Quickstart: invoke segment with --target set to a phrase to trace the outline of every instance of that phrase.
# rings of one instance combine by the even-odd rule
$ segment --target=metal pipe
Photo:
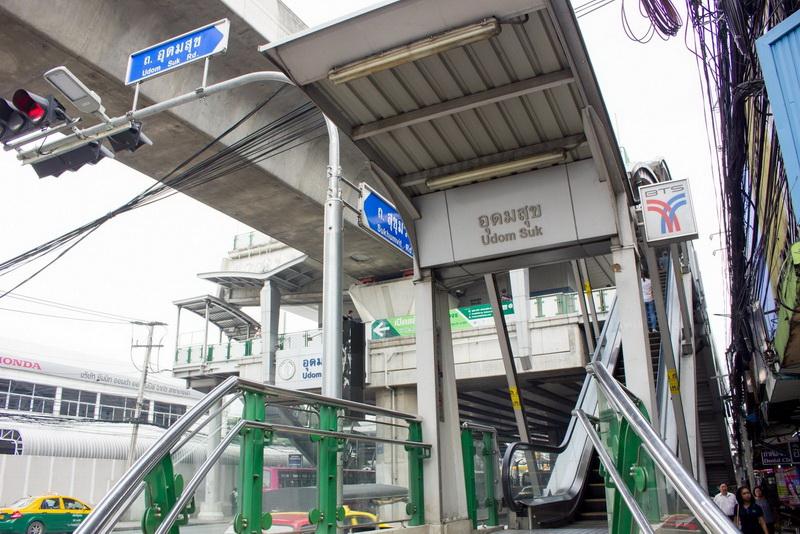
[[[327,169],[328,186],[325,207],[323,269],[323,374],[322,394],[326,396],[336,398],[342,398],[342,375],[343,371],[342,352],[342,230],[343,222],[341,193],[339,179],[341,172],[339,157],[339,142],[338,129],[326,116],[325,121],[329,137],[329,161]]]
[[[173,453],[179,450],[184,446],[207,424],[216,416],[236,400],[240,398],[241,394],[235,394],[230,397],[229,400],[213,410],[188,433],[172,450]]]
[[[653,534],[654,531],[619,473],[616,469],[612,459],[606,450],[599,436],[584,412],[579,409],[575,409],[572,413],[583,426],[587,434],[599,456],[606,470],[611,477],[615,485],[636,522],[642,531],[648,534]]]
[[[582,258],[578,261],[580,269],[585,285],[584,290],[588,285],[589,292],[585,292],[589,308],[595,339],[599,338],[600,334],[600,327],[595,304],[593,296],[593,292],[590,279],[586,260]]]
[[[430,449],[431,445],[423,442],[419,442],[402,440],[396,440],[389,438],[384,438],[334,431],[329,431],[311,428],[291,426],[287,425],[247,421],[247,426],[260,429],[281,432],[289,434],[326,436],[353,441],[358,441],[372,443],[372,442],[389,444],[415,448]]]
[[[155,532],[155,534],[167,534],[183,509],[188,503],[204,478],[234,438],[238,436],[239,432],[245,425],[246,421],[240,420],[229,432],[214,449],[200,466],[195,474],[186,485],[184,489]]]
[[[571,263],[573,274],[574,282],[576,286],[576,297],[578,301],[583,321],[583,327],[588,347],[590,353],[594,354],[595,345],[595,341],[590,323],[587,307],[586,296],[584,292],[578,265],[577,260],[572,260]]]
[[[207,298],[205,301],[205,311],[204,315],[205,319],[205,324],[203,346],[201,357],[201,365],[205,365],[208,357],[208,341],[209,321],[210,303]]]
[[[175,347],[175,352],[174,357],[177,362],[179,348],[180,332],[180,328],[181,312],[182,306],[176,306],[177,308],[176,330]]]
[[[678,494],[685,502],[706,529],[714,533],[733,534],[740,532],[712,501],[694,479],[691,473],[686,470],[639,410],[631,399],[619,385],[607,369],[592,364],[587,367],[587,372],[592,373],[608,401],[619,411],[642,441],[643,446],[653,460],[675,488]]]
[[[190,428],[193,423],[212,407],[215,402],[237,386],[238,377],[229,377],[201,400],[163,434],[161,438],[141,457],[130,468],[91,512],[76,530],[76,534],[95,534],[106,529],[109,521],[119,507],[123,505],[138,486],[146,474],[152,470],[166,453],[179,441],[181,436]]]
[[[107,133],[116,128],[121,131],[128,127],[131,121],[144,119],[170,109],[199,99],[254,83],[271,81],[294,85],[289,78],[282,73],[271,71],[261,71],[243,75],[163,101],[139,110],[133,110],[122,116],[113,118],[106,122],[79,131],[74,135],[48,143],[38,148],[22,152],[17,157],[25,163],[31,163],[41,160],[40,155],[54,156],[59,155],[86,144],[86,138],[102,133],[104,138]]]
[[[270,396],[277,397],[282,400],[295,400],[303,404],[326,404],[362,413],[385,416],[410,421],[419,422],[423,419],[418,415],[343,399],[330,398],[323,395],[307,392],[288,389],[277,386],[262,384],[244,379],[239,379],[239,384],[242,389],[264,393]]]

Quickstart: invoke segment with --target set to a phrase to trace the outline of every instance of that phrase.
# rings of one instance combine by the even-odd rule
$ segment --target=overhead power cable
[[[80,321],[86,322],[121,325],[126,325],[130,322],[119,320],[105,320],[89,318],[74,317],[52,314],[41,313],[30,311],[11,308],[0,307],[0,311],[5,311],[52,318]]]
[[[146,322],[141,319],[82,307],[46,299],[16,293],[8,295],[11,298],[34,304],[55,308],[59,309],[103,318],[128,322]]]
[[[304,103],[217,151],[200,158],[266,106],[283,90],[284,85],[217,137],[178,165],[158,182],[149,187],[121,206],[96,219],[17,256],[0,263],[0,276],[6,275],[18,268],[51,254],[57,253],[56,257],[12,288],[0,294],[0,299],[26,283],[57,261],[100,226],[116,216],[170,197],[179,192],[185,192],[307,143],[325,134],[323,117],[312,103]]]

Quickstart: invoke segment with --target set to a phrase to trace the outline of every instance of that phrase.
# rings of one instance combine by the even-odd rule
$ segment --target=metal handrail
[[[377,415],[417,422],[423,421],[418,415],[380,407],[343,399],[327,397],[322,395],[303,391],[298,391],[270,385],[266,385],[243,379],[238,379],[238,383],[241,388],[250,391],[257,392],[292,400],[299,401],[305,404],[313,404],[317,403],[367,414]]]
[[[572,413],[582,425],[586,431],[605,468],[606,472],[610,475],[615,485],[615,489],[619,492],[637,524],[644,533],[651,534],[655,533],[653,529],[619,473],[616,468],[611,457],[605,449],[599,436],[586,415],[582,410],[576,409]]]
[[[232,392],[250,391],[309,404],[321,404],[368,414],[387,416],[408,421],[422,421],[418,415],[379,407],[342,399],[335,399],[316,394],[296,391],[257,383],[232,376],[220,384],[188,411],[138,459],[80,525],[74,534],[95,534],[108,531],[133,498],[142,491],[144,478],[166,454],[184,445],[222,409],[211,407],[226,395]],[[416,448],[430,449],[431,445],[427,443],[347,434],[339,432],[249,421],[240,421],[234,428],[236,432],[245,426],[270,431],[278,431],[298,434],[327,436],[343,439],[371,441]],[[236,434],[230,431],[227,436],[205,461],[187,486],[189,490],[202,479]],[[175,506],[171,512],[177,517],[184,506]],[[237,395],[223,404],[222,408],[232,403]],[[192,428],[197,421],[202,419],[202,424]]]
[[[586,371],[592,375],[603,392],[607,401],[625,418],[629,425],[642,441],[642,445],[655,463],[669,480],[679,495],[706,529],[716,533],[735,534],[740,532],[713,502],[699,485],[691,473],[687,472],[681,463],[639,410],[629,395],[603,366],[596,366],[590,363]]]
[[[144,455],[139,458],[92,511],[76,530],[74,534],[97,534],[105,531],[111,518],[117,515],[119,508],[123,506],[137,489],[144,478],[172,448],[190,428],[200,418],[219,400],[236,387],[238,382],[238,377],[230,377],[224,381],[203,398],[166,431]]]

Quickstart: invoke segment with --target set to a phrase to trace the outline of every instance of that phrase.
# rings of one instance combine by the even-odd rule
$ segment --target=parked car
[[[6,507],[0,508],[0,533],[19,534],[71,533],[75,530],[90,512],[91,508],[83,502],[75,498],[61,495],[46,495],[22,498]]]

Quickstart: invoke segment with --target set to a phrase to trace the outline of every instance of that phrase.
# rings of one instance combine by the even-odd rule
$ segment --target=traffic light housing
[[[63,172],[70,171],[76,171],[87,164],[93,165],[105,157],[114,157],[112,153],[98,141],[93,141],[87,144],[60,155],[37,163],[33,163],[32,166],[40,178],[50,176],[59,177]]]
[[[0,99],[0,142],[4,143],[13,138],[18,136],[20,131],[25,124],[26,120],[25,116],[16,109],[11,102],[4,99]]]
[[[14,94],[12,100],[14,107],[21,113],[34,125],[38,128],[45,128],[55,123],[66,119],[66,113],[64,107],[51,95],[43,97],[23,89],[18,89]]]
[[[112,135],[108,138],[111,146],[114,152],[119,152],[125,150],[132,152],[145,145],[152,145],[152,141],[142,133],[142,122],[133,122],[129,129],[119,133]]]
[[[14,94],[11,101],[0,99],[0,142],[6,144],[37,130],[41,130],[68,119],[64,107],[52,96],[43,97],[20,88]]]

